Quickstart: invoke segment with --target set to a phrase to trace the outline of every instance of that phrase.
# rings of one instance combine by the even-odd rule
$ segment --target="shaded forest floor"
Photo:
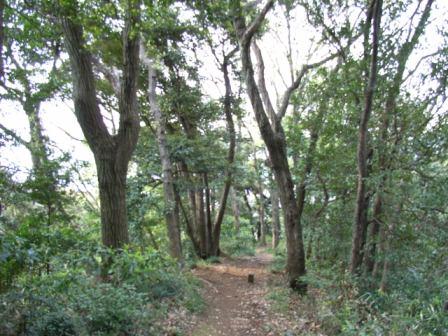
[[[203,282],[202,294],[206,305],[204,312],[190,321],[190,327],[186,334],[190,336],[212,336],[227,335],[232,336],[249,335],[253,336],[298,335],[313,329],[313,324],[300,316],[299,312],[289,308],[295,305],[288,294],[282,291],[278,292],[277,288],[284,288],[284,279],[282,274],[278,273],[274,274],[270,270],[270,265],[273,260],[273,256],[260,248],[255,256],[234,258],[222,258],[218,264],[202,265],[193,270],[193,274]],[[254,283],[248,283],[248,274],[254,274],[255,278]],[[297,296],[294,301],[301,299]]]

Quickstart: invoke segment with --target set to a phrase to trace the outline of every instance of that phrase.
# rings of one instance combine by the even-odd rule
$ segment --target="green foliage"
[[[177,265],[172,261],[151,250],[137,252],[128,250],[119,253],[97,248],[88,258],[79,259],[79,254],[69,254],[60,258],[64,261],[59,269],[45,275],[23,275],[8,292],[1,295],[0,330],[5,335],[22,332],[28,335],[114,335],[121,334],[144,335],[157,335],[159,332],[154,322],[156,318],[160,318],[169,305],[182,305],[193,312],[201,311],[203,305],[197,290],[198,284],[190,276],[180,273]],[[98,276],[103,259],[113,259],[108,275],[108,282],[102,282]],[[86,249],[81,255],[89,255]],[[52,265],[59,265],[56,261]],[[97,272],[90,272],[93,268]]]
[[[321,323],[329,335],[380,335],[384,334],[399,335],[443,335],[447,333],[448,318],[443,310],[443,290],[437,289],[426,282],[423,277],[417,279],[411,270],[400,276],[396,275],[391,282],[400,286],[400,290],[395,290],[388,293],[373,291],[362,280],[353,278],[347,273],[342,273],[336,268],[311,269],[308,273],[307,280],[310,286],[316,288],[312,295],[314,297],[313,308],[316,312],[314,318]],[[447,281],[446,275],[441,280],[442,284]],[[331,315],[331,324],[329,319]]]
[[[235,234],[234,226],[234,222],[228,217],[223,221],[223,229],[221,243],[221,249],[226,253],[233,256],[255,255],[255,243],[254,238],[251,231],[250,224],[246,219],[242,218],[240,220],[240,232],[237,234]]]

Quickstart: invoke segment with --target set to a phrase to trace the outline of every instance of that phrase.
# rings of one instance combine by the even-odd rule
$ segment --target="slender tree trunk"
[[[267,13],[273,5],[273,1],[268,1],[262,12],[252,24],[247,28],[241,7],[238,1],[234,1],[231,3],[234,16],[234,25],[240,45],[242,65],[247,90],[260,132],[268,150],[270,160],[273,165],[272,169],[277,183],[284,217],[287,252],[287,264],[288,278],[290,287],[301,292],[306,292],[306,284],[302,279],[306,272],[305,265],[305,258],[301,223],[297,221],[299,211],[296,200],[293,181],[289,167],[286,146],[285,136],[280,117],[276,118],[274,125],[272,127],[265,111],[259,89],[256,83],[250,52],[251,39]]]
[[[182,198],[176,188],[175,190],[175,194],[178,205],[181,210],[182,215],[183,215],[186,227],[186,232],[192,243],[193,247],[194,250],[197,256],[201,256],[201,251],[198,239],[197,239],[193,224],[192,223],[187,210],[184,206],[182,200]]]
[[[211,211],[211,198],[209,185],[208,180],[208,175],[205,171],[204,175],[205,195],[206,221],[206,246],[207,256],[210,256],[212,254],[213,244],[213,227]]]
[[[267,242],[266,243],[266,238],[267,230],[265,218],[265,209],[264,200],[262,192],[261,193],[259,199],[259,209],[258,207],[260,226],[260,237],[259,244],[262,246],[266,246]]]
[[[215,218],[213,226],[213,240],[212,255],[219,255],[220,251],[219,243],[220,243],[221,226],[226,208],[228,197],[232,182],[232,166],[234,162],[235,155],[236,137],[235,127],[234,125],[232,113],[232,91],[228,69],[230,59],[236,50],[236,49],[225,56],[221,69],[224,79],[225,85],[224,110],[226,121],[227,132],[229,135],[229,146],[227,158],[227,166],[225,176],[224,189],[223,189],[220,201],[220,205]]]
[[[234,216],[234,226],[236,234],[237,235],[239,234],[240,230],[240,210],[239,203],[236,192],[235,188],[231,188],[232,208]]]
[[[365,256],[365,269],[368,274],[371,274],[374,270],[376,255],[378,239],[378,235],[380,231],[380,228],[383,222],[382,219],[383,209],[383,192],[385,179],[386,178],[382,177],[381,185],[378,188],[373,207],[372,221],[370,225],[369,241],[367,248],[367,252]]]
[[[157,138],[162,168],[162,173],[164,194],[165,208],[164,213],[166,222],[169,241],[169,250],[172,257],[180,261],[182,260],[182,253],[180,229],[179,205],[176,199],[173,171],[166,135],[166,122],[158,103],[156,93],[157,77],[156,72],[151,60],[147,56],[142,45],[141,45],[141,58],[148,70],[148,98],[151,110],[155,120]]]
[[[248,198],[246,192],[248,190],[244,190],[243,193],[243,195],[244,203],[247,209],[250,223],[250,225],[252,232],[253,232],[255,225],[254,226],[254,221],[253,210],[251,206]],[[255,236],[254,237],[255,239]]]
[[[201,252],[200,257],[204,259],[208,257],[207,250],[207,234],[205,214],[204,191],[201,187],[196,193],[195,197],[196,201],[196,209],[197,215],[196,213],[197,223],[197,229],[199,240],[199,244]]]
[[[277,189],[275,185],[273,184],[270,191],[271,197],[272,211],[271,209],[272,215],[272,248],[275,249],[277,248],[280,240],[280,222],[279,205],[279,201]]]
[[[196,254],[199,257],[204,258],[202,248],[200,237],[200,229],[202,229],[199,219],[199,212],[197,208],[197,193],[195,190],[194,183],[191,175],[185,162],[181,161],[179,164],[179,169],[182,177],[187,184],[187,189],[189,205],[188,209],[184,205],[180,193],[176,190],[177,195],[176,197],[183,216],[186,224],[186,230],[187,234],[191,241]]]
[[[372,109],[374,92],[376,87],[377,68],[378,58],[378,50],[380,30],[380,26],[382,11],[382,0],[373,0],[373,33],[372,54],[370,66],[370,71],[367,86],[365,92],[365,105],[362,113],[359,127],[357,156],[358,164],[358,173],[357,192],[355,214],[355,218],[353,228],[353,232],[351,258],[350,271],[354,274],[359,274],[363,259],[364,250],[367,228],[367,216],[369,201],[366,184],[368,176],[368,123]]]
[[[400,93],[400,87],[403,81],[403,77],[407,63],[423,32],[429,18],[433,0],[427,0],[423,11],[416,27],[412,35],[410,33],[407,40],[400,49],[396,58],[397,62],[397,68],[390,87],[389,86],[385,107],[383,111],[382,122],[380,131],[379,158],[379,172],[381,179],[377,192],[373,212],[373,216],[370,234],[370,243],[365,263],[367,273],[376,273],[375,268],[375,260],[377,247],[378,235],[382,222],[381,218],[383,211],[383,198],[384,188],[387,182],[387,175],[390,170],[391,157],[388,157],[387,151],[389,136],[388,130],[390,117],[396,113],[396,100]],[[396,150],[398,142],[395,142],[392,152]]]

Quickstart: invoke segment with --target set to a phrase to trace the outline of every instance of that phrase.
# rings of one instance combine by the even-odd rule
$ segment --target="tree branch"
[[[7,135],[11,137],[16,141],[31,151],[30,143],[26,141],[21,137],[15,133],[15,132],[10,129],[6,127],[2,124],[0,122],[0,129]]]
[[[268,0],[268,1],[265,5],[262,10],[259,14],[246,29],[241,39],[244,43],[249,43],[253,36],[258,30],[264,20],[264,19],[271,8],[273,7],[275,0]]]
[[[127,164],[131,157],[139,136],[140,125],[138,109],[137,92],[139,72],[139,47],[140,49],[139,35],[136,30],[140,20],[140,0],[129,0],[127,3],[129,7],[126,12],[127,12],[123,34],[123,73],[121,85],[121,93],[119,97],[119,111],[120,117],[117,138],[119,139],[117,153],[120,158],[119,162],[123,164],[123,169],[127,169]]]
[[[278,112],[276,116],[277,122],[281,122],[282,119],[286,113],[292,93],[299,87],[303,78],[309,70],[318,67],[335,58],[339,56],[339,52],[328,56],[320,61],[314,63],[308,64],[303,65],[297,76],[296,80],[288,87],[283,96]]]
[[[263,103],[267,111],[273,125],[275,130],[276,114],[271,101],[266,85],[264,72],[265,70],[264,63],[261,51],[258,46],[254,39],[252,42],[252,49],[255,55],[257,62],[256,67],[257,65],[258,84]]]

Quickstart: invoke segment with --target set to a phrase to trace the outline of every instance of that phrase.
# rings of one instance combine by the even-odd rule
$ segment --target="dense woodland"
[[[224,256],[253,255],[258,247],[275,255],[271,271],[283,274],[281,301],[293,298],[312,304],[320,330],[308,335],[448,335],[448,149],[447,92],[448,62],[447,3],[442,0],[269,0],[259,1],[121,0],[0,0],[0,148],[3,154],[0,163],[0,335],[165,335],[164,317],[173,310],[185,308],[188,317],[207,309],[200,295],[201,284],[190,271],[199,264],[218,262]],[[75,115],[84,137],[73,141],[92,152],[93,161],[81,161],[49,134],[42,115],[58,114],[57,102],[63,102]],[[29,168],[16,162],[14,152],[23,147],[31,159]],[[24,133],[12,120],[23,114],[28,122]],[[168,334],[183,335],[181,328]]]

